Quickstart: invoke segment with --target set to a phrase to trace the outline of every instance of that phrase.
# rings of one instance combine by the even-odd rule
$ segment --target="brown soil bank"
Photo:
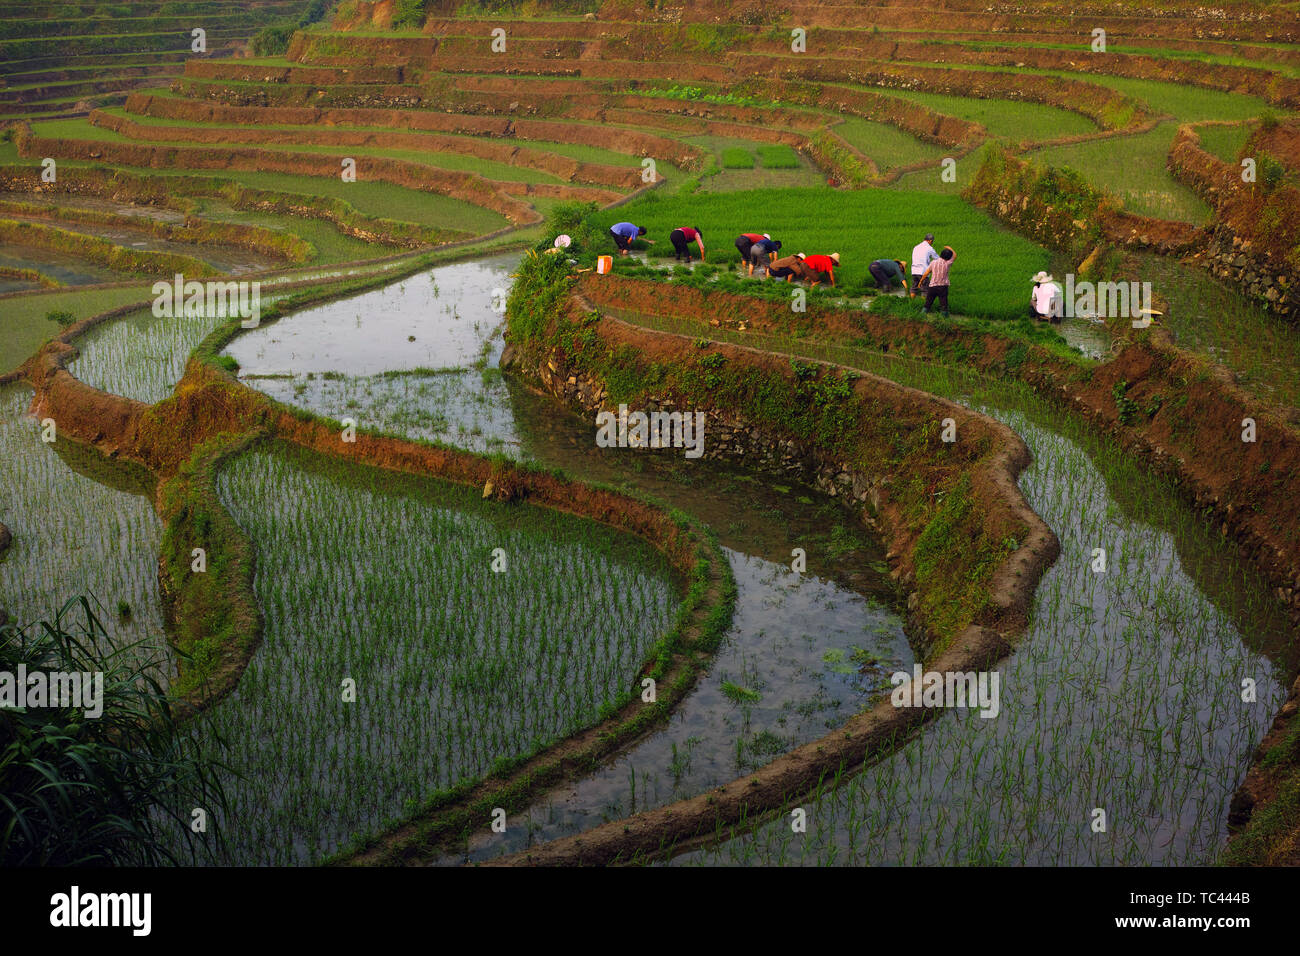
[[[636,130],[569,123],[534,124],[530,121],[408,108],[402,109],[345,107],[237,105],[141,94],[127,99],[127,111],[157,118],[181,119],[192,122],[231,123],[241,125],[357,126],[420,132],[434,132],[591,145],[635,156],[654,156],[684,167],[698,162],[701,150],[675,140]],[[527,95],[517,98],[527,103]]]
[[[1300,279],[1300,189],[1285,182],[1276,164],[1289,161],[1292,136],[1289,128],[1257,129],[1239,153],[1239,158],[1255,160],[1255,181],[1243,182],[1243,165],[1224,162],[1201,147],[1199,137],[1191,126],[1180,127],[1170,147],[1167,163],[1174,175],[1193,189],[1214,208],[1216,220],[1206,247],[1196,260],[1215,275],[1237,286],[1248,296],[1293,323],[1300,323],[1300,299],[1294,291]]]
[[[864,311],[809,306],[800,319],[785,306],[738,294],[700,291],[667,283],[614,276],[586,276],[577,289],[598,307],[697,320],[705,332],[710,325],[788,336],[795,334],[831,344],[851,337],[881,351],[902,351],[914,358],[974,368],[991,376],[1021,379],[1053,403],[1088,418],[1148,459],[1182,488],[1189,501],[1199,509],[1210,508],[1227,536],[1263,571],[1300,626],[1300,516],[1293,503],[1300,499],[1300,435],[1279,411],[1261,407],[1257,399],[1231,384],[1228,372],[1176,348],[1158,325],[1139,333],[1109,363],[1083,368],[1038,346],[1026,346],[1011,338],[887,317]],[[1255,422],[1254,441],[1243,441],[1245,419]]]
[[[254,189],[219,177],[135,174],[124,170],[95,167],[65,167],[55,184],[42,183],[37,169],[30,165],[0,167],[0,194],[10,192],[43,195],[92,196],[126,204],[142,204],[178,211],[192,217],[201,207],[194,200],[199,197],[218,198],[235,208],[326,221],[343,234],[370,242],[405,248],[416,248],[468,238],[472,234],[363,215],[341,199]]]
[[[1054,249],[1084,253],[1102,241],[1133,249],[1149,249],[1165,255],[1185,255],[1201,249],[1208,240],[1205,231],[1191,224],[1136,215],[1118,208],[1117,201],[1094,188],[1073,170],[1049,168],[1022,160],[1005,150],[991,150],[976,175],[962,193],[963,198],[983,208],[1016,231]]]

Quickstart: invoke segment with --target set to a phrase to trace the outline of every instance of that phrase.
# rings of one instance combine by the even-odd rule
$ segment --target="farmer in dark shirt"
[[[905,292],[908,288],[908,283],[905,277],[904,264],[901,260],[879,259],[871,263],[869,267],[869,272],[876,281],[878,287],[885,293],[893,292],[893,282],[898,281]]]
[[[757,241],[752,244],[749,255],[748,274],[752,276],[756,267],[765,267],[777,258],[776,254],[783,244],[779,241],[765,238]]]

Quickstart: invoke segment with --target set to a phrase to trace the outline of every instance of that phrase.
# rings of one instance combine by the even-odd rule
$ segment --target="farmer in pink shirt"
[[[950,267],[955,255],[951,247],[945,246],[937,258],[928,265],[923,276],[923,281],[928,277],[928,283],[923,313],[928,315],[930,310],[936,299],[940,301],[943,316],[947,318],[949,314],[949,275]]]

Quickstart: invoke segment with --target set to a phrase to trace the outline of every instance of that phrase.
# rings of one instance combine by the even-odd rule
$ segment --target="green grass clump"
[[[231,767],[243,777],[226,781],[233,811],[225,817],[232,861],[268,863],[315,860],[407,813],[431,794],[478,776],[592,723],[625,703],[655,642],[671,623],[679,600],[666,560],[643,541],[600,523],[548,509],[483,501],[478,489],[367,468],[276,444],[228,460],[215,475],[219,499],[256,544],[256,598],[266,617],[262,644],[239,681],[239,692],[212,709],[201,733],[231,741]],[[505,554],[504,570],[493,570],[497,547]],[[355,700],[345,697],[344,679],[355,681]],[[438,580],[436,594],[419,584]]]
[[[164,862],[181,862],[198,844],[189,828],[189,813],[173,799],[177,794],[216,813],[225,810],[225,798],[212,766],[201,758],[195,741],[179,729],[176,715],[150,661],[138,659],[134,645],[116,647],[86,596],[66,603],[53,618],[20,628],[12,624],[0,628],[0,672],[93,673],[100,675],[98,715],[79,705],[0,708],[0,740],[6,745],[0,767],[0,792],[7,822],[0,834],[0,864],[7,866],[159,865]],[[174,851],[171,845],[178,835],[183,844]]]
[[[766,145],[758,147],[757,151],[763,168],[768,169],[794,169],[800,167],[800,162],[798,156],[790,146],[784,145]]]
[[[739,147],[728,147],[721,152],[721,164],[724,169],[752,169],[755,164],[753,153],[746,149]]]

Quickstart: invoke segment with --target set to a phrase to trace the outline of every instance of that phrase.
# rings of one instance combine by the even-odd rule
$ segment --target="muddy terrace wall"
[[[165,518],[178,521],[182,516],[166,505],[166,483],[177,477],[193,478],[198,458],[211,457],[215,449],[256,436],[277,437],[327,455],[342,457],[374,466],[434,476],[478,488],[492,483],[492,496],[503,502],[526,500],[611,524],[647,539],[689,577],[695,569],[698,539],[695,529],[675,522],[659,509],[611,490],[596,489],[534,469],[446,447],[358,432],[355,443],[341,443],[339,424],[275,402],[198,359],[191,360],[172,397],[153,406],[100,391],[77,380],[64,366],[77,354],[74,346],[56,339],[28,364],[26,375],[35,390],[33,414],[56,419],[61,436],[92,446],[109,457],[130,459],[160,477],[159,508]],[[233,684],[254,647],[225,648],[238,654],[224,662],[225,683]],[[239,327],[237,321],[217,334],[226,339]],[[207,692],[218,697],[231,688],[218,685]],[[172,580],[172,595],[181,590],[179,580]],[[219,554],[221,542],[209,541]],[[187,543],[183,563],[189,564]]]
[[[509,345],[501,366],[521,372],[550,392],[588,413],[626,400],[634,408],[708,409],[704,457],[728,459],[811,482],[844,502],[851,511],[884,534],[895,576],[909,591],[910,627],[930,669],[962,671],[990,668],[1011,650],[1010,639],[1024,627],[1034,587],[1060,549],[1056,537],[1027,505],[1015,481],[1029,460],[1027,449],[1009,428],[960,406],[874,376],[845,372],[823,363],[802,363],[736,346],[712,343],[705,348],[688,337],[649,331],[603,315],[563,280],[530,302],[521,301],[518,283],[508,309]],[[535,864],[597,864],[654,855],[715,834],[719,828],[751,819],[811,790],[819,781],[892,750],[928,717],[924,709],[895,708],[887,697],[821,739],[790,752],[744,778],[700,796],[558,840],[504,862]],[[964,595],[959,619],[944,618],[938,578],[928,572],[931,529],[954,519],[958,525],[948,546],[961,554],[943,570],[945,581],[972,573],[978,595]],[[809,414],[821,419],[807,432],[760,399],[732,401],[748,388],[751,394],[792,395],[798,403],[822,408]],[[939,488],[948,489],[949,501],[969,495],[965,518],[917,504]],[[945,447],[933,425],[950,416],[961,440]],[[835,399],[801,395],[811,382],[834,389]],[[738,373],[740,392],[714,378]],[[976,568],[968,562],[977,556],[994,562]]]
[[[867,374],[845,373],[819,362],[796,366],[787,359],[716,343],[705,349],[684,337],[639,328],[597,311],[579,294],[554,306],[529,304],[525,264],[507,311],[509,348],[501,363],[538,381],[548,391],[589,412],[628,403],[633,409],[705,410],[709,420],[703,456],[735,460],[807,482],[846,502],[856,516],[885,535],[895,566],[895,578],[913,592],[915,643],[936,653],[985,626],[1013,634],[1023,625],[1039,574],[1056,556],[1056,540],[1020,496],[1014,478],[1029,460],[1024,444],[1007,427],[958,405]],[[947,558],[964,570],[963,559],[983,560],[983,575],[962,595],[944,589],[945,579],[916,562],[915,548],[934,517],[928,505],[934,488],[955,488],[964,481],[975,511],[964,516],[963,537]],[[955,421],[959,441],[946,443],[939,435],[945,418]],[[953,607],[940,614],[937,608],[954,596]],[[650,295],[661,284],[644,283]]]
[[[990,376],[1023,381],[1055,405],[1092,422],[1175,484],[1193,508],[1213,518],[1223,537],[1264,574],[1296,626],[1300,628],[1300,517],[1293,504],[1300,499],[1300,437],[1292,410],[1274,409],[1232,384],[1230,372],[1177,349],[1158,325],[1143,331],[1127,330],[1131,340],[1115,358],[1098,366],[1077,365],[1042,348],[995,335],[808,304],[797,325],[789,308],[744,295],[696,290],[667,283],[614,276],[590,276],[576,288],[597,307],[692,319],[708,325],[790,337],[792,333],[819,342],[859,341],[882,352],[905,350],[907,357],[973,369]],[[1244,419],[1255,421],[1256,442],[1242,441]]]
[[[1132,214],[1116,208],[1115,201],[1093,188],[1079,174],[1067,169],[1043,168],[1020,159],[1005,150],[991,151],[971,182],[962,192],[963,198],[983,208],[1016,231],[1052,249],[1085,253],[1103,239],[1126,248],[1149,249],[1164,255],[1182,255],[1196,251],[1207,241],[1204,232],[1194,225]]]
[[[56,208],[38,204],[0,200],[0,215],[111,225],[125,225],[146,231],[161,239],[192,244],[211,243],[247,249],[263,255],[299,264],[309,261],[315,254],[314,246],[300,238],[260,227],[235,223],[226,223],[190,217],[181,225],[135,216],[127,216],[98,210],[69,207]]]
[[[398,109],[348,105],[359,102],[389,106],[400,105],[348,87],[325,89],[323,97],[294,94],[287,100],[326,102],[330,106],[265,105],[266,97],[204,87],[196,93],[221,99],[222,103],[141,95],[129,97],[126,106],[129,113],[198,122],[223,122],[244,125],[340,125],[381,127],[385,129],[435,132],[531,140],[543,140],[597,146],[637,157],[654,156],[684,167],[696,165],[703,151],[678,141],[637,130],[478,116],[419,109],[423,97]],[[253,98],[255,103],[238,102]]]
[[[193,147],[158,146],[36,137],[21,127],[17,139],[20,156],[30,158],[47,156],[151,168],[220,169],[282,172],[333,178],[339,175],[339,161],[336,157],[249,148],[216,149]],[[359,173],[362,177],[461,199],[497,212],[518,226],[540,221],[541,217],[532,207],[507,195],[492,182],[474,174],[439,169],[392,159],[363,158]]]
[[[819,340],[840,341],[866,322],[881,349],[903,340],[910,358],[942,359],[954,339],[966,338],[961,364],[1025,381],[1054,403],[1090,420],[1171,480],[1195,508],[1220,523],[1220,533],[1273,582],[1276,597],[1287,606],[1294,626],[1300,625],[1300,521],[1292,506],[1300,489],[1300,440],[1291,426],[1230,384],[1227,373],[1178,351],[1158,327],[1142,333],[1112,361],[1095,368],[1081,368],[1033,347],[1013,361],[1007,340],[876,317],[861,318],[810,306],[805,327]],[[910,725],[886,701],[825,738],[783,756],[756,773],[693,799],[623,820],[507,858],[506,865],[600,864],[704,843],[722,828],[801,798],[816,781],[894,746]],[[577,286],[580,313],[596,302],[718,325],[789,331],[785,310],[743,295],[712,293],[643,280],[588,276]],[[609,387],[553,362],[535,372],[551,390],[586,408],[606,395]],[[1004,651],[987,631],[991,644],[928,666],[937,670],[971,669],[978,660],[988,666]],[[1233,826],[1239,827],[1259,801],[1257,766],[1233,800]],[[745,435],[739,449],[780,467],[773,443]],[[1258,441],[1241,441],[1243,417],[1256,418]],[[1285,727],[1296,713],[1292,702],[1279,714],[1277,727]],[[783,315],[761,319],[763,310]]]
[[[1257,158],[1256,183],[1243,183],[1241,165],[1227,163],[1202,148],[1196,130],[1189,125],[1179,128],[1168,153],[1168,165],[1174,176],[1192,188],[1215,209],[1217,221],[1211,228],[1206,245],[1196,260],[1217,277],[1237,286],[1243,293],[1292,323],[1300,323],[1300,298],[1294,290],[1300,279],[1300,264],[1294,251],[1300,243],[1300,190],[1284,183],[1270,189],[1263,181],[1265,156],[1282,154],[1290,168],[1293,157],[1287,149],[1291,134],[1257,130],[1243,147],[1239,156]]]
[[[200,279],[222,274],[204,261],[187,255],[130,248],[99,237],[23,220],[0,218],[0,242],[7,242],[74,255],[121,273],[159,276],[183,273]]]
[[[151,176],[101,168],[70,167],[62,170],[56,184],[41,183],[39,172],[30,165],[0,167],[0,194],[16,192],[44,195],[87,195],[119,202],[158,206],[192,215],[199,209],[192,197],[217,197],[237,208],[327,221],[344,234],[371,242],[406,248],[416,248],[468,237],[468,233],[373,217],[359,213],[346,201],[329,197],[312,197],[245,187],[233,181],[193,176]]]
[[[866,25],[901,30],[996,32],[1018,37],[1069,29],[1074,18],[1085,14],[1087,8],[1061,6],[1046,10],[1044,4],[1026,2],[990,10],[986,2],[948,3],[940,11],[908,6],[871,7]],[[1276,42],[1300,42],[1300,29],[1289,17],[1258,14],[1249,17],[1229,19],[1216,17],[1204,5],[1193,3],[1166,3],[1165,13],[1117,17],[1111,9],[1100,8],[1086,13],[1090,21],[1118,38],[1203,38],[1257,42],[1263,37]],[[755,24],[789,23],[794,18],[807,27],[837,28],[848,22],[863,23],[863,6],[856,4],[753,3],[734,5],[723,0],[697,0],[693,3],[676,3],[648,11],[639,0],[605,0],[596,18],[600,21],[654,20],[659,22],[702,23],[736,22]]]
[[[88,117],[93,125],[112,130],[133,140],[227,144],[320,145],[347,147],[375,147],[459,153],[510,165],[538,169],[563,180],[632,189],[641,184],[640,169],[579,161],[560,155],[510,144],[485,143],[435,134],[382,131],[369,132],[331,129],[279,130],[262,128],[172,127],[138,123],[126,117],[94,111]]]
[[[1026,100],[1063,108],[1085,115],[1106,129],[1138,126],[1151,119],[1136,100],[1097,84],[1054,77],[898,64],[874,64],[851,60],[824,59],[794,62],[795,58],[744,54],[728,58],[725,66],[689,60],[654,62],[656,76],[647,77],[646,65],[633,60],[600,60],[556,61],[513,58],[506,66],[490,56],[449,59],[438,64],[445,73],[504,73],[518,76],[617,79],[634,72],[643,79],[654,78],[676,82],[724,84],[734,82],[737,75],[770,77],[775,80],[854,84],[890,88],[920,90],[979,98],[1000,98]]]

